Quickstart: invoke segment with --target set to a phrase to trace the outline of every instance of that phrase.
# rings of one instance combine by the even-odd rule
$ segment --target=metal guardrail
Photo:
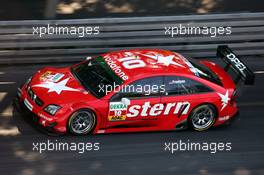
[[[170,16],[141,17],[123,18],[109,18],[87,19],[65,20],[43,20],[9,21],[0,21],[0,64],[33,63],[60,62],[71,62],[83,60],[88,56],[115,50],[142,48],[159,48],[171,50],[190,56],[203,58],[214,57],[216,50],[218,44],[227,44],[239,55],[260,55],[264,54],[264,13],[240,13],[238,14],[222,14],[200,15]],[[47,35],[40,37],[37,35],[33,35],[33,27],[47,26],[47,24],[61,26],[99,26],[100,34],[81,38],[76,35]],[[213,37],[206,35],[179,35],[173,38],[165,34],[165,27],[170,26],[176,26],[180,24],[185,25],[215,27],[232,27],[232,34]]]

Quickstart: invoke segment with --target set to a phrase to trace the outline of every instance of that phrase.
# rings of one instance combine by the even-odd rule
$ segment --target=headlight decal
[[[44,110],[45,112],[51,115],[55,115],[56,113],[61,107],[57,105],[51,104],[47,106],[44,108]]]

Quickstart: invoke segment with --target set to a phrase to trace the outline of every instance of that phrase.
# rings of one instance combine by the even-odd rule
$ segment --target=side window
[[[164,92],[165,90],[163,83],[163,77],[159,76],[157,77],[153,77],[141,79],[134,82],[130,84],[125,86],[118,92],[112,96],[111,101],[118,101],[122,99],[120,98],[133,98],[148,97],[152,97],[159,96],[162,88]]]
[[[164,82],[165,80],[165,95],[177,95],[192,94],[199,93],[212,92],[213,90],[201,83],[191,79],[183,77],[177,76],[166,76]]]

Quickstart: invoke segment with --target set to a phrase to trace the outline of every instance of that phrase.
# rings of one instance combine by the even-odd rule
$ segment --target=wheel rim
[[[192,119],[192,123],[195,128],[200,129],[200,130],[205,129],[209,127],[213,124],[214,120],[214,114],[213,109],[208,106],[204,106],[206,107],[203,107],[194,112]]]
[[[80,134],[85,133],[91,130],[94,124],[94,119],[93,115],[89,112],[85,111],[80,111],[76,113],[72,118],[71,125],[70,125],[73,132],[76,133]]]

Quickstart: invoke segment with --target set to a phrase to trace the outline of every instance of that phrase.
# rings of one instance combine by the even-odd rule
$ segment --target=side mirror
[[[122,103],[128,106],[129,104],[130,106],[130,100],[127,98],[122,98],[121,101]]]
[[[88,60],[93,59],[91,58],[93,57],[89,56],[85,58],[87,59],[85,60]]]

